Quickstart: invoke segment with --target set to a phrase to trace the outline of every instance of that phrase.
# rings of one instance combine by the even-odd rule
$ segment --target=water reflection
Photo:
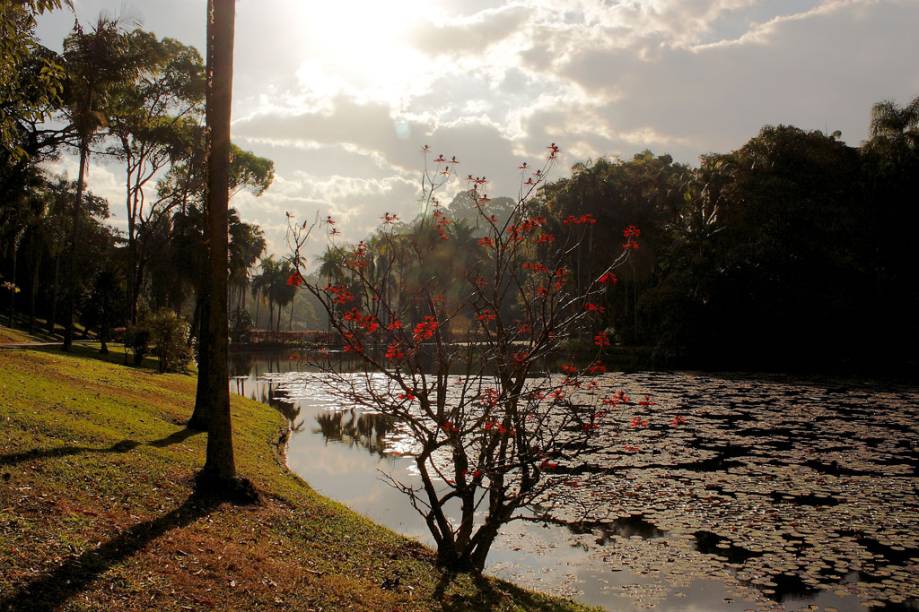
[[[919,418],[919,391],[851,386],[843,394],[832,385],[684,374],[648,373],[620,377],[631,390],[654,394],[658,421],[666,423],[675,414],[686,414],[690,425],[670,431],[660,427],[637,432],[628,427],[627,412],[615,437],[599,440],[594,456],[582,465],[562,467],[560,476],[579,481],[579,491],[597,498],[608,514],[573,526],[513,524],[503,533],[490,558],[488,572],[535,588],[575,597],[585,602],[623,611],[652,605],[657,609],[700,609],[795,608],[811,605],[857,610],[884,606],[888,609],[914,609],[919,571],[918,508],[915,494],[917,422]],[[299,432],[292,436],[288,450],[289,466],[317,490],[398,531],[430,544],[428,532],[401,494],[381,483],[379,472],[405,477],[413,460],[385,454],[396,425],[385,416],[342,408],[298,372],[306,369],[298,356],[234,356],[234,390],[277,408]],[[297,381],[297,402],[284,402],[285,382]],[[356,367],[340,354],[326,357],[343,366]],[[641,445],[641,453],[624,453],[623,444]]]
[[[332,412],[321,412],[314,417],[319,427],[313,429],[313,433],[321,434],[326,442],[336,442],[343,443],[351,447],[361,447],[373,454],[383,458],[385,454],[386,445],[385,436],[393,430],[393,419],[385,415],[365,413],[355,409],[346,411]]]

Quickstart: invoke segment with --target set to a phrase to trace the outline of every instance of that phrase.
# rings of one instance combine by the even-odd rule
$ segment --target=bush
[[[152,346],[152,352],[159,358],[159,372],[186,372],[192,357],[192,351],[189,345],[188,340],[190,331],[188,323],[169,309],[162,309],[145,317],[142,326],[149,332],[149,341]]]

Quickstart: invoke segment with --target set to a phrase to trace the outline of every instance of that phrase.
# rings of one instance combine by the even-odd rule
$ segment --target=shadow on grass
[[[0,610],[20,611],[31,610],[50,610],[60,608],[64,602],[82,591],[93,581],[114,566],[135,554],[148,544],[171,530],[184,527],[209,514],[220,504],[213,499],[193,494],[180,506],[158,518],[134,525],[100,546],[87,551],[23,586],[19,591],[0,601]]]
[[[109,351],[106,355],[99,352],[100,344],[96,341],[75,341],[70,352],[66,354],[60,346],[42,346],[34,348],[33,350],[61,355],[69,355],[140,369],[158,372],[158,360],[152,356],[145,356],[140,366],[134,366],[133,356],[128,349],[119,344],[109,343]]]
[[[57,458],[82,454],[97,453],[101,454],[114,453],[125,453],[133,450],[140,446],[149,446],[159,448],[164,448],[182,442],[190,437],[202,433],[186,427],[163,438],[143,443],[128,439],[120,441],[109,447],[102,448],[73,446],[65,446],[47,449],[34,449],[19,453],[0,455],[0,466],[4,467],[17,465],[22,462],[40,459]]]
[[[509,583],[500,583],[500,588],[496,588],[494,580],[480,575],[468,574],[475,586],[474,594],[470,595],[452,594],[447,594],[448,588],[461,574],[444,569],[434,591],[433,600],[442,602],[441,610],[450,611],[463,611],[481,609],[490,609],[500,607],[502,601],[512,602],[527,610],[557,609],[557,605],[548,605],[545,601],[535,594]]]

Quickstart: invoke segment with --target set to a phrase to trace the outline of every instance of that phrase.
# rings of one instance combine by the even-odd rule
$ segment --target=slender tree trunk
[[[17,253],[18,231],[13,236],[11,243],[11,256],[12,268],[11,281],[13,285],[10,290],[10,295],[8,319],[8,326],[13,329],[14,323],[14,317],[16,294],[17,264]]]
[[[280,330],[282,313],[282,309],[283,305],[279,302],[278,304],[277,321],[276,326],[276,330],[279,334]]]
[[[209,137],[207,195],[208,258],[210,287],[207,302],[207,335],[205,348],[209,361],[206,374],[208,398],[208,437],[204,478],[212,483],[224,483],[229,493],[229,485],[236,477],[229,396],[228,361],[228,222],[229,170],[234,37],[235,23],[235,0],[208,0],[208,82],[206,119]]]
[[[258,328],[259,326],[260,304],[261,300],[259,295],[257,293],[254,298],[256,304],[255,317],[253,327]]]
[[[48,319],[47,324],[48,333],[53,335],[55,331],[59,293],[60,259],[60,255],[55,257],[53,284],[52,293],[51,308]]]
[[[77,187],[73,208],[73,213],[70,252],[68,259],[68,289],[63,346],[63,351],[70,351],[72,347],[74,326],[75,311],[78,287],[76,276],[76,260],[78,249],[79,230],[83,196],[85,187],[85,176],[89,154],[89,137],[84,134],[81,138],[79,167]]]
[[[35,327],[37,294],[40,280],[40,273],[42,257],[40,250],[33,259],[32,276],[30,285],[29,308],[29,314],[28,331],[30,334],[34,333]],[[33,252],[37,250],[33,248]]]
[[[294,302],[292,299],[291,303],[289,319],[289,331],[292,331],[292,324],[294,312]]]

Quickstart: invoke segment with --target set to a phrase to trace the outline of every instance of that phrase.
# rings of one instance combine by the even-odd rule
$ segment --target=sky
[[[460,175],[488,176],[491,197],[518,194],[520,161],[537,164],[553,141],[563,152],[553,177],[563,177],[572,164],[602,157],[627,159],[646,149],[695,165],[700,154],[736,150],[764,125],[789,124],[810,130],[841,131],[843,140],[856,146],[866,137],[871,104],[885,98],[905,103],[919,94],[919,0],[238,0],[233,135],[235,143],[276,162],[276,183],[260,199],[243,192],[232,201],[244,220],[263,227],[273,252],[284,253],[287,210],[301,219],[329,214],[338,219],[344,240],[359,241],[375,228],[385,211],[410,219],[418,212],[423,145],[460,161]],[[74,0],[77,18],[89,24],[101,13],[204,49],[205,0]],[[117,166],[94,164],[89,188],[110,200],[116,226],[122,222],[123,182]],[[75,19],[72,13],[62,11],[41,17],[38,33],[45,45],[57,49]],[[54,169],[75,176],[77,163],[66,157]],[[444,187],[443,200],[464,186],[457,180]]]

